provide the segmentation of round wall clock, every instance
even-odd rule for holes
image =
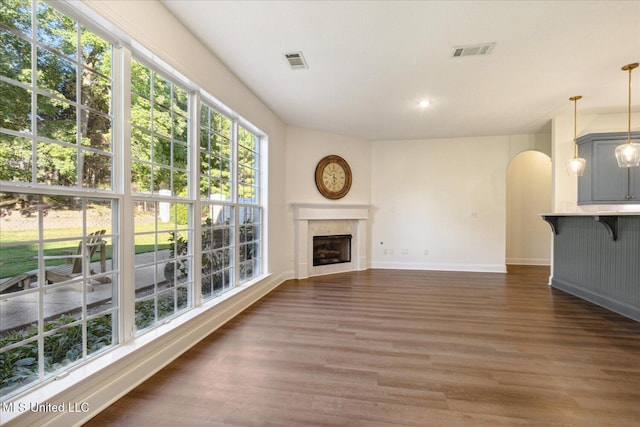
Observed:
[[[342,157],[335,155],[329,155],[320,160],[316,167],[315,174],[315,179],[316,185],[320,193],[325,197],[329,199],[339,199],[345,196],[349,191],[351,186],[352,178],[351,170],[348,164]]]

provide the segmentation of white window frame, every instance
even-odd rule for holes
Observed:
[[[268,275],[268,230],[267,226],[268,212],[268,180],[267,135],[219,101],[161,59],[148,49],[125,34],[115,25],[82,3],[63,0],[54,4],[56,9],[113,44],[112,81],[112,153],[113,157],[111,190],[87,189],[74,187],[54,188],[45,185],[3,182],[3,191],[48,195],[63,195],[116,200],[119,209],[112,214],[117,222],[120,239],[113,269],[119,272],[118,294],[119,302],[118,336],[120,340],[102,355],[62,371],[42,382],[32,384],[24,391],[9,397],[9,401],[28,400],[31,395],[38,401],[44,401],[69,387],[81,383],[89,372],[96,373],[175,328],[234,296],[239,291],[260,282]],[[153,333],[135,335],[135,288],[126,284],[135,282],[134,252],[134,203],[138,195],[133,195],[131,189],[131,154],[128,144],[131,136],[130,121],[130,92],[131,59],[135,52],[136,58],[144,58],[147,63],[190,91],[190,127],[191,161],[194,166],[189,177],[189,197],[180,201],[193,203],[193,213],[201,210],[198,187],[199,171],[198,150],[194,148],[199,145],[199,105],[203,100],[232,119],[236,130],[239,124],[259,137],[260,149],[260,197],[259,204],[262,213],[261,232],[261,265],[259,274],[240,284],[237,264],[239,257],[235,257],[235,270],[233,290],[203,303],[200,292],[200,286],[193,286],[191,307],[152,329]],[[232,179],[233,203],[238,207],[237,192],[237,151],[232,159]],[[201,284],[201,264],[199,256],[193,256],[192,283]],[[201,223],[193,220],[193,247],[201,248]],[[239,234],[235,232],[235,249],[237,255]],[[238,226],[238,209],[236,208],[236,229]],[[238,143],[235,136],[233,147]]]

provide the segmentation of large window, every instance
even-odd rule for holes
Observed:
[[[0,16],[0,178],[4,190],[0,195],[0,397],[9,396],[90,358],[118,342],[119,309],[117,248],[119,243],[118,225],[115,220],[118,210],[118,199],[105,196],[111,192],[113,183],[112,107],[112,44],[42,1],[3,0]],[[97,196],[96,190],[104,191],[105,197]]]
[[[205,302],[215,311],[216,297],[261,276],[264,257],[261,153],[264,142],[260,132],[146,50],[127,47],[136,44],[73,16],[73,2],[56,3],[39,0],[3,0],[0,10],[0,254],[0,402],[10,399],[153,329]],[[69,8],[65,14],[56,7]]]
[[[161,194],[186,198],[188,194],[188,167],[189,149],[188,138],[189,116],[188,105],[189,99],[188,92],[149,68],[134,60],[131,65],[131,117],[132,191],[135,193],[156,195]]]
[[[234,193],[232,183],[233,131],[234,121],[203,102],[200,107],[200,148],[199,152],[200,172],[200,199],[202,203],[202,213],[200,219],[202,223],[202,271],[201,292],[204,299],[210,298],[231,288],[235,279],[235,218],[236,208],[233,203]]]
[[[192,289],[190,273],[193,258],[188,243],[193,233],[188,227],[187,220],[188,205],[179,203],[159,202],[137,202],[135,212],[135,320],[137,331],[145,329],[191,306],[189,296]]]
[[[260,203],[260,150],[260,138],[243,127],[238,126],[238,161],[237,184],[239,208],[239,259],[240,283],[250,279],[261,272],[262,210]]]
[[[190,147],[188,138],[189,120],[189,96],[187,91],[148,67],[135,60],[131,64],[131,119],[132,193],[148,197],[136,197],[134,213],[135,217],[135,275],[136,299],[135,308],[136,330],[143,330],[191,306],[192,276],[192,257],[189,243],[194,235],[189,225],[193,204],[179,201],[189,199]]]

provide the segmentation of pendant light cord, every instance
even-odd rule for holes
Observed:
[[[583,97],[579,95],[570,98],[569,99],[574,102],[574,140],[573,138],[574,145],[574,159],[578,159],[577,135],[577,101]]]
[[[631,75],[633,68],[629,66],[628,71],[629,76],[628,79],[628,144],[631,144],[631,99],[632,101],[631,92],[631,86],[632,80]]]

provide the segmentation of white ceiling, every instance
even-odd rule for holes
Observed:
[[[640,1],[240,1],[162,0],[163,4],[199,38],[231,70],[288,125],[334,133],[366,140],[389,140],[516,134],[548,131],[551,118],[560,113],[574,111],[570,96],[582,94],[577,113],[626,112],[628,74],[619,69],[625,64],[640,61]],[[454,47],[495,41],[494,51],[485,56],[451,58]],[[305,70],[291,70],[282,54],[301,50],[310,66]],[[633,73],[634,107],[640,105],[640,72],[640,68]],[[432,102],[426,110],[418,109],[417,102],[424,98]]]

